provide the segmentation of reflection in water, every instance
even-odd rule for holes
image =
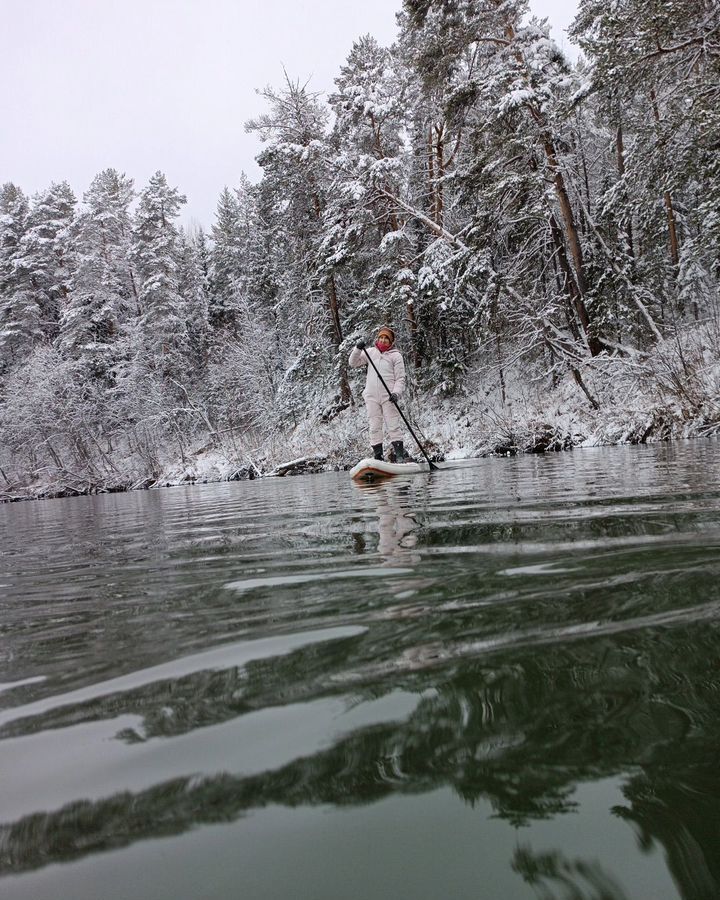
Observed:
[[[54,862],[73,863],[54,871],[54,889],[102,853],[126,854],[156,839],[180,839],[202,857],[220,838],[197,827],[237,824],[246,836],[263,827],[270,810],[322,810],[339,832],[353,822],[352,837],[328,856],[320,839],[304,850],[310,874],[300,890],[289,871],[284,895],[361,897],[372,891],[362,877],[348,886],[343,871],[371,843],[375,869],[403,858],[401,846],[371,842],[385,822],[420,798],[438,851],[430,860],[437,881],[412,885],[413,848],[407,848],[405,877],[392,895],[532,898],[720,897],[720,717],[719,477],[708,445],[692,445],[693,453],[671,460],[667,447],[494,463],[364,489],[333,476],[145,495],[153,511],[145,521],[138,497],[46,504],[17,514],[5,558],[13,593],[2,604],[4,640],[0,653],[0,872],[33,897],[45,896],[35,875]],[[622,793],[592,809],[582,788],[602,785],[610,778]],[[476,841],[462,851],[467,810],[483,825]],[[483,894],[473,874],[479,860],[487,885],[503,884],[502,893]],[[452,813],[438,805],[442,790],[455,799]],[[233,868],[235,853],[218,851],[222,866]],[[167,896],[183,896],[182,886],[168,882]],[[347,819],[350,810],[375,818]]]
[[[524,880],[535,888],[538,897],[542,900],[554,900],[558,896],[552,888],[557,884],[561,897],[569,897],[579,900],[629,900],[626,893],[613,877],[604,871],[597,862],[584,860],[569,862],[562,853],[555,851],[550,853],[534,854],[529,848],[521,847],[516,851],[513,861],[513,868],[521,874]]]
[[[412,552],[418,541],[416,531],[418,524],[413,506],[414,498],[410,484],[398,479],[376,484],[355,484],[356,489],[363,492],[364,498],[374,505],[377,517],[379,537],[377,551],[387,565],[419,563],[422,557]]]
[[[673,877],[682,890],[682,897],[714,899],[719,896],[720,876],[720,777],[717,743],[714,748],[704,748],[702,752],[692,754],[701,759],[697,762],[677,758],[670,764],[662,759],[632,780],[624,792],[629,805],[615,809],[615,814],[637,825],[637,834],[642,847],[656,841],[664,848]]]
[[[404,721],[373,722],[333,740],[333,719],[307,708],[302,716],[313,718],[315,734],[324,721],[330,746],[255,775],[196,775],[160,782],[147,790],[119,792],[104,800],[71,802],[53,813],[28,815],[0,829],[0,865],[3,871],[19,871],[156,836],[183,833],[197,824],[227,821],[280,802],[289,806],[366,804],[395,793],[429,791],[447,783],[466,804],[489,798],[497,815],[519,826],[573,812],[575,785],[633,767],[639,772],[628,777],[624,791],[630,805],[617,813],[640,824],[645,842],[656,838],[666,847],[674,876],[687,897],[704,897],[699,886],[717,886],[720,812],[720,769],[694,765],[694,760],[716,759],[720,728],[715,712],[720,679],[708,676],[704,660],[717,651],[717,634],[699,640],[692,667],[683,662],[684,640],[672,660],[662,658],[666,648],[647,635],[595,646],[587,643],[545,652],[535,647],[506,662],[501,658],[433,678],[422,672],[405,686],[418,696],[417,706]],[[67,728],[71,723],[147,711],[136,732],[119,731],[116,738],[136,744],[213,726],[267,707],[286,685],[296,684],[313,670],[317,648],[312,646],[273,661],[250,662],[244,672],[189,675],[171,690],[163,682],[83,707],[69,706],[44,721],[25,722],[26,731]],[[613,882],[597,868],[541,859],[532,869],[527,854],[513,860],[525,877],[573,879],[573,871],[594,884]],[[362,646],[359,636],[335,646],[335,666]],[[677,685],[678,668],[696,688],[690,695]],[[237,746],[251,733],[251,724],[232,735]],[[359,692],[368,701],[375,692],[371,686]],[[315,701],[317,708],[329,705],[330,699]],[[595,896],[623,897],[618,891]]]

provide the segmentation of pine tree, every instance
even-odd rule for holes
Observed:
[[[140,280],[138,334],[138,362],[142,369],[168,377],[180,377],[185,369],[185,360],[189,350],[186,306],[179,290],[179,236],[174,221],[186,199],[178,190],[169,186],[163,173],[158,171],[151,178],[147,187],[141,194],[135,221],[132,256]]]
[[[82,259],[73,282],[73,290],[68,304],[61,318],[60,333],[56,343],[64,356],[83,362],[86,368],[84,377],[109,378],[115,359],[113,346],[117,341],[119,333],[119,314],[123,306],[119,284],[112,267],[101,259],[89,256]]]
[[[124,330],[137,312],[137,294],[134,274],[130,268],[129,257],[131,233],[129,206],[134,196],[132,180],[109,168],[96,176],[84,197],[84,204],[74,226],[77,269],[72,282],[72,290],[61,320],[58,345],[65,355],[87,364],[87,376],[109,379],[121,348],[117,345]]]
[[[0,187],[0,295],[7,296],[17,287],[16,261],[20,251],[21,241],[25,231],[29,207],[28,201],[21,189],[11,183],[7,183]]]
[[[654,315],[668,324],[687,314],[698,315],[697,303],[687,304],[686,273],[699,265],[707,271],[717,270],[720,229],[717,148],[720,137],[720,114],[718,108],[720,73],[717,32],[720,25],[720,8],[703,0],[686,2],[650,0],[602,3],[592,0],[581,0],[572,32],[592,62],[591,74],[596,93],[604,103],[615,131],[623,190],[611,186],[603,205],[617,209],[619,200],[625,203],[624,218],[633,230],[633,254],[637,280],[643,283]]]
[[[328,114],[315,95],[288,78],[282,92],[266,88],[262,93],[271,110],[246,124],[248,130],[258,132],[266,145],[257,159],[265,173],[262,202],[266,213],[284,234],[282,240],[286,248],[292,248],[293,271],[285,274],[291,278],[295,302],[301,298],[319,341],[304,361],[298,360],[294,371],[305,370],[310,374],[316,361],[327,357],[327,347],[332,349],[330,364],[336,380],[340,405],[348,403],[350,398],[342,320],[342,300],[334,273],[317,265],[322,237],[322,223],[328,200],[329,177],[326,166],[331,153],[326,134]],[[323,299],[321,319],[315,315],[315,302],[320,295]]]
[[[414,344],[416,337],[414,306],[414,275],[408,268],[408,257],[414,254],[406,226],[406,217],[399,204],[406,191],[404,130],[405,126],[406,82],[393,55],[368,35],[356,42],[336,81],[337,91],[328,99],[336,116],[332,142],[338,147],[333,165],[334,175],[323,225],[323,264],[327,269],[341,272],[354,298],[347,317],[349,328],[357,332],[384,321],[393,321],[401,333],[407,324],[407,335]]]
[[[2,312],[0,319],[0,352],[5,360],[26,351],[40,341],[51,341],[57,336],[60,316],[66,304],[75,263],[71,229],[76,200],[68,184],[64,181],[35,196],[29,212],[24,199],[14,186],[6,186],[4,194],[7,211],[3,218],[4,261]]]
[[[46,337],[52,339],[57,335],[60,316],[67,300],[75,263],[71,226],[73,222],[76,199],[67,182],[55,183],[34,198],[27,221],[27,228],[22,238],[17,264],[39,309],[41,330]]]
[[[92,244],[94,255],[103,257],[112,268],[120,284],[120,291],[123,298],[137,308],[138,292],[135,275],[130,264],[130,252],[132,240],[132,224],[130,207],[136,196],[133,179],[113,169],[107,169],[96,176],[83,198],[86,212],[83,223],[86,227],[85,244]],[[94,237],[90,237],[90,230],[95,232]]]
[[[208,280],[209,253],[205,236],[202,229],[194,229],[189,232],[181,228],[179,232],[178,247],[178,292],[182,298],[187,317],[186,325],[189,351],[194,379],[201,374],[207,362],[209,323]]]
[[[30,345],[40,337],[39,310],[28,297],[30,309],[24,310],[25,303],[20,303],[19,298],[27,286],[17,269],[22,239],[25,233],[29,206],[27,199],[21,190],[12,183],[6,183],[0,189],[0,372],[9,367],[19,347],[26,343]]]
[[[234,331],[237,324],[237,313],[239,285],[243,274],[243,239],[239,205],[236,195],[226,186],[222,191],[217,207],[216,220],[211,229],[213,244],[210,260],[209,282],[210,294],[209,323],[211,328],[217,331]]]
[[[592,320],[588,294],[587,246],[567,162],[568,137],[567,116],[572,107],[571,93],[578,88],[562,55],[548,36],[547,27],[534,21],[522,24],[528,6],[524,0],[473,2],[445,0],[405,0],[405,45],[427,93],[443,91],[446,97],[446,114],[456,129],[468,133],[458,161],[457,183],[461,185],[465,202],[478,197],[472,234],[478,251],[484,246],[492,257],[507,258],[502,265],[508,300],[527,293],[528,279],[538,283],[544,266],[538,264],[547,253],[526,254],[521,266],[514,257],[526,241],[535,243],[538,251],[551,247],[559,267],[568,323],[594,356],[603,348]],[[509,205],[520,219],[511,214],[498,224],[496,213]],[[491,183],[495,203],[486,203],[482,191]],[[553,188],[553,197],[545,189],[549,183]],[[535,266],[527,264],[535,256]]]

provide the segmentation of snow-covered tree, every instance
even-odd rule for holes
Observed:
[[[164,174],[158,171],[151,178],[145,190],[141,192],[135,220],[132,256],[139,279],[139,317],[137,325],[137,343],[138,363],[142,369],[162,376],[177,377],[184,373],[189,349],[187,307],[179,289],[179,236],[175,221],[186,198],[175,188],[170,187]]]
[[[123,331],[137,312],[137,290],[129,259],[131,228],[129,208],[134,196],[133,181],[111,168],[97,175],[85,195],[74,228],[77,267],[72,283],[72,289],[61,319],[58,345],[66,356],[84,362],[88,367],[88,374],[107,379],[115,363]]]
[[[335,270],[348,283],[354,301],[348,312],[347,330],[356,333],[383,321],[392,321],[402,334],[404,328],[410,341],[415,341],[413,274],[408,270],[408,258],[415,255],[410,233],[405,229],[407,218],[401,205],[406,189],[404,128],[406,123],[406,82],[397,59],[368,35],[356,42],[336,81],[337,90],[329,99],[335,118],[333,137],[336,153],[332,168],[333,179],[323,225],[322,262],[329,271]]]
[[[618,161],[618,183],[609,185],[601,204],[625,220],[626,234],[632,229],[633,280],[642,287],[651,313],[668,327],[684,316],[698,317],[706,292],[688,305],[687,274],[694,266],[717,272],[720,231],[717,145],[720,140],[720,40],[720,7],[702,0],[660,2],[656,0],[613,0],[604,4],[595,0],[581,0],[572,32],[588,56],[595,95],[603,106],[614,134]]]
[[[217,206],[216,219],[211,230],[213,245],[210,261],[209,286],[211,299],[209,313],[209,322],[212,329],[232,332],[235,328],[239,285],[243,272],[243,239],[239,205],[237,196],[226,186],[222,192]]]
[[[73,222],[76,199],[68,182],[55,183],[34,198],[27,222],[27,228],[22,238],[17,265],[27,279],[40,309],[41,325],[44,333],[51,338],[56,335],[60,316],[66,302],[75,264],[71,226]]]
[[[29,207],[28,201],[22,190],[12,183],[7,183],[0,187],[0,295],[6,297],[18,287],[16,265],[22,239],[25,231]]]
[[[178,252],[178,292],[183,299],[187,317],[188,348],[191,357],[194,378],[203,372],[207,359],[209,323],[208,303],[209,253],[204,232],[199,228],[188,231],[184,229],[179,229]]]
[[[76,200],[68,183],[53,183],[46,191],[36,195],[25,218],[24,199],[8,190],[6,202],[8,211],[3,217],[7,244],[6,259],[10,268],[6,270],[1,322],[3,357],[7,357],[29,348],[39,341],[52,341],[57,335],[60,317],[66,305],[75,264],[71,230]]]
[[[287,79],[285,87],[280,92],[267,87],[262,93],[270,110],[246,124],[247,129],[258,133],[266,146],[257,159],[265,173],[260,203],[270,227],[276,226],[279,248],[289,252],[290,269],[286,268],[283,278],[290,291],[286,302],[300,303],[302,313],[296,324],[307,333],[314,334],[315,347],[305,346],[295,371],[318,374],[316,362],[326,358],[329,365],[320,366],[326,371],[330,368],[334,372],[340,404],[348,403],[350,396],[343,339],[342,308],[344,299],[340,294],[334,273],[323,269],[318,263],[322,235],[322,221],[328,202],[329,175],[327,168],[332,152],[327,135],[328,111],[306,87]]]
[[[537,290],[545,264],[555,258],[568,323],[591,354],[597,355],[603,346],[592,319],[589,291],[587,248],[568,159],[569,139],[567,120],[580,85],[542,23],[523,23],[528,8],[525,0],[461,2],[453,0],[405,0],[404,11],[405,47],[427,91],[446,94],[446,115],[456,132],[465,131],[454,177],[466,206],[474,207],[469,241],[476,253],[487,252],[505,283],[504,297],[512,307],[515,293],[526,294],[530,286]]]
[[[30,308],[25,309],[25,303],[20,303],[20,296],[28,286],[24,281],[18,267],[22,239],[25,232],[29,206],[27,199],[21,189],[10,182],[0,187],[0,372],[9,366],[17,349],[25,342],[29,345],[40,336],[39,319],[39,309],[29,296],[26,301]]]

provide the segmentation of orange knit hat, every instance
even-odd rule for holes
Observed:
[[[379,330],[377,336],[379,338],[384,335],[388,337],[392,345],[395,341],[395,333],[393,329],[388,326],[382,326]]]

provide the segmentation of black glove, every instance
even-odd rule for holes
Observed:
[[[366,344],[361,338],[356,344],[356,348],[361,351],[365,349],[366,345]]]
[[[392,392],[390,393],[389,394],[389,398],[393,403],[397,403],[398,399],[398,395],[396,393]]]

